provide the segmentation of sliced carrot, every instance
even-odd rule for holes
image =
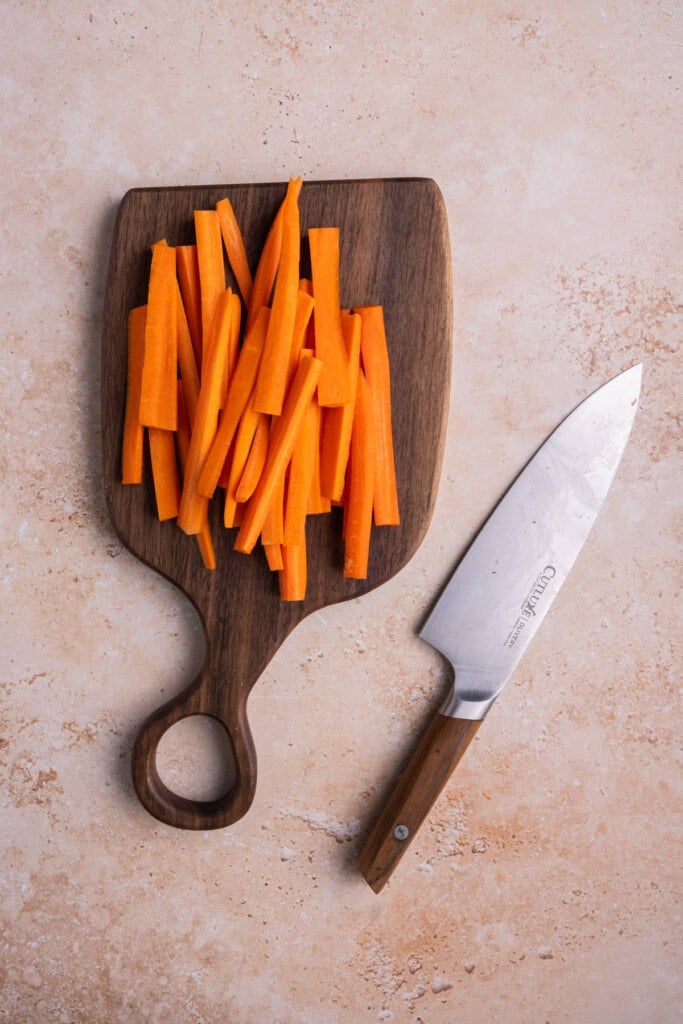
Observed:
[[[268,566],[271,571],[278,571],[283,569],[283,564],[281,544],[269,545],[264,544],[263,547]]]
[[[261,533],[261,540],[263,545],[284,544],[284,507],[285,485],[285,475],[281,474],[277,480]]]
[[[350,389],[346,350],[341,328],[339,290],[339,228],[335,227],[309,228],[308,234],[311,262],[313,290],[315,305],[313,316],[314,322],[316,356],[324,362],[318,389],[318,401],[323,406],[338,406],[350,401]]]
[[[249,328],[261,307],[269,304],[279,265],[281,252],[283,228],[283,210],[287,197],[286,195],[278,210],[272,223],[262,250],[254,277],[252,290],[249,303],[247,321],[247,329]],[[294,185],[297,201],[301,188],[301,178],[294,179]]]
[[[127,389],[123,436],[122,459],[122,484],[138,484],[142,482],[143,474],[143,457],[144,429],[140,422],[139,413],[144,353],[146,313],[147,307],[143,305],[131,309],[128,316],[128,336]]]
[[[307,334],[313,311],[314,303],[312,296],[305,291],[298,289],[292,344],[290,348],[289,361],[287,373],[286,388],[290,386],[297,368],[301,352],[306,344]]]
[[[268,452],[265,465],[255,492],[246,508],[243,521],[235,542],[236,550],[246,553],[251,552],[260,534],[274,493],[280,477],[284,475],[295,441],[307,407],[315,391],[322,367],[322,362],[304,350],[293,382],[285,402],[281,416],[277,419],[271,432]]]
[[[183,305],[186,315],[197,366],[201,366],[202,354],[202,333],[201,298],[198,261],[196,245],[176,246],[176,261],[177,273]]]
[[[209,498],[212,497],[218,484],[225,461],[240,420],[249,402],[257,372],[268,324],[269,310],[263,306],[252,328],[247,333],[229,387],[218,428],[202,467],[199,482],[199,492]]]
[[[279,593],[282,600],[289,601],[303,601],[306,595],[307,575],[307,554],[305,542],[294,546],[283,545],[281,550],[283,566],[279,574]]]
[[[183,381],[178,379],[178,427],[175,435],[181,476],[184,475],[189,450],[192,419],[186,397],[186,389]],[[198,545],[205,568],[212,570],[216,568],[216,557],[209,523],[206,519],[197,537]]]
[[[315,458],[312,478],[307,505],[307,514],[323,514],[329,512],[331,508],[331,501],[322,494],[321,487],[320,443],[322,426],[322,416],[323,412],[316,399],[314,403],[316,412],[315,429],[316,436],[315,445]]]
[[[191,339],[189,325],[182,299],[178,282],[176,280],[177,322],[177,331],[178,363],[181,377],[183,381],[188,414],[191,422],[193,422],[199,394],[200,384],[197,359]]]
[[[351,446],[351,457],[350,476],[345,520],[344,551],[344,574],[346,578],[365,579],[367,575],[372,519],[376,464],[376,441],[372,397],[363,372],[359,370]]]
[[[219,298],[215,313],[212,345],[218,343],[220,347],[225,349],[225,358],[223,362],[222,377],[219,389],[219,409],[225,405],[229,379],[233,372],[238,353],[241,311],[241,306],[239,298],[229,287]]]
[[[320,484],[322,494],[335,501],[341,500],[351,439],[361,340],[361,317],[353,314],[342,317],[342,327],[348,359],[350,387],[350,401],[344,405],[323,410],[323,418],[320,459]]]
[[[227,334],[217,334],[205,360],[205,370],[202,375],[199,397],[192,430],[178,518],[178,524],[188,535],[200,532],[207,518],[208,498],[199,492],[198,483],[201,470],[215,435],[220,399],[220,391],[225,361],[227,357]],[[228,291],[223,298],[223,304],[233,310]]]
[[[226,196],[216,204],[216,211],[218,215],[221,233],[227,256],[241,295],[246,306],[248,306],[252,287],[252,278],[242,234],[231,203]]]
[[[361,317],[361,356],[365,375],[371,392],[376,429],[377,445],[377,463],[374,502],[374,521],[376,525],[398,525],[400,521],[392,432],[390,368],[383,309],[380,305],[356,308]]]
[[[260,477],[265,461],[268,447],[269,433],[269,426],[268,419],[265,415],[261,414],[258,419],[248,457],[237,488],[235,494],[235,498],[238,503],[244,503],[251,497]]]
[[[288,360],[292,344],[297,305],[300,255],[299,213],[296,187],[293,179],[290,180],[283,208],[282,233],[282,243],[267,335],[255,387],[255,410],[266,414],[279,416],[282,411],[287,383]]]
[[[247,463],[255,435],[259,429],[259,425],[262,420],[268,429],[268,417],[261,413],[257,413],[253,408],[253,396],[242,414],[234,440],[225,488],[224,517],[224,524],[227,528],[239,525],[238,510],[243,507],[237,500],[237,491]]]
[[[284,544],[294,546],[305,543],[305,524],[310,492],[315,469],[319,433],[318,424],[320,411],[314,396],[305,412],[303,423],[291,456],[287,483],[284,519]]]
[[[178,515],[180,496],[180,486],[175,449],[174,432],[156,427],[148,427],[148,433],[152,473],[158,517],[162,521],[174,518]]]
[[[213,341],[214,319],[221,297],[226,291],[225,269],[223,255],[223,247],[218,216],[215,210],[194,210],[194,218],[200,286],[202,329],[202,374],[207,361],[207,350]]]
[[[175,283],[175,250],[164,241],[153,244],[145,328],[145,349],[142,373],[139,418],[143,426],[152,426],[175,431],[177,419],[177,309]]]

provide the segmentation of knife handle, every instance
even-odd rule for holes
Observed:
[[[479,728],[482,720],[464,720],[437,713],[397,783],[383,811],[366,841],[359,858],[358,864],[361,872],[372,889],[378,894],[389,879]]]

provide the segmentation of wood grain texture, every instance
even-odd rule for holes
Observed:
[[[197,680],[145,722],[134,748],[133,771],[136,790],[144,806],[158,819],[177,827],[203,829],[227,826],[245,813],[253,798],[256,782],[256,757],[246,715],[248,693],[281,643],[307,614],[326,605],[362,595],[396,574],[418,548],[429,522],[438,485],[449,396],[452,323],[450,248],[444,203],[436,184],[428,179],[304,182],[300,200],[302,236],[309,226],[340,225],[341,305],[383,304],[390,352],[397,475],[402,522],[399,527],[373,528],[368,578],[362,582],[343,579],[340,513],[309,517],[307,528],[310,556],[306,601],[288,604],[279,599],[277,577],[269,572],[261,552],[246,556],[233,551],[235,531],[223,529],[220,502],[214,499],[210,511],[218,568],[205,571],[194,539],[185,535],[174,522],[158,523],[148,464],[143,486],[123,486],[120,480],[121,442],[125,403],[127,312],[145,301],[151,243],[165,237],[170,244],[187,244],[193,240],[193,209],[213,207],[224,195],[230,198],[243,231],[252,268],[287,185],[283,184],[235,185],[132,190],[122,199],[113,239],[106,296],[102,348],[102,427],[104,485],[109,512],[120,539],[137,557],[177,585],[191,599],[203,622],[207,643],[207,660]],[[213,716],[224,725],[233,744],[237,773],[234,785],[220,800],[201,803],[180,798],[165,788],[155,768],[156,747],[165,729],[184,716],[199,713]],[[308,254],[304,243],[301,270],[307,273]]]
[[[475,735],[482,722],[452,718],[438,713],[425,733],[365,843],[358,861],[359,868],[373,890],[378,894],[391,876]]]

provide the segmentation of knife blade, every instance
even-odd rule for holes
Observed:
[[[415,751],[363,847],[358,861],[360,870],[375,892],[382,890],[475,735],[481,723],[533,639],[585,543],[612,482],[632,428],[640,392],[643,365],[638,363],[609,381],[579,404],[544,442],[497,505],[465,553],[418,634],[448,659],[454,669],[454,686]]]

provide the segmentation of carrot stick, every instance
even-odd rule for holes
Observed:
[[[315,453],[313,473],[306,510],[308,514],[320,514],[329,512],[331,508],[331,503],[329,499],[322,495],[321,488],[320,473],[321,469],[320,462],[320,444],[322,424],[322,411],[316,399],[314,403],[316,415],[315,424]]]
[[[374,521],[376,525],[398,525],[400,521],[392,433],[390,371],[383,310],[381,306],[369,306],[356,309],[361,317],[361,357],[366,378],[371,391],[377,438],[377,463],[374,502]]]
[[[159,521],[171,519],[177,517],[180,498],[180,486],[177,466],[173,431],[155,427],[148,427],[148,433],[152,474]]]
[[[308,328],[312,316],[314,304],[312,296],[299,288],[297,297],[295,317],[292,342],[290,350],[287,374],[286,390],[290,386],[297,368],[301,351],[305,345]]]
[[[178,518],[178,524],[188,535],[200,532],[207,517],[208,499],[198,491],[198,482],[202,467],[215,435],[220,399],[220,390],[225,360],[227,356],[227,340],[229,332],[216,332],[215,342],[205,354],[205,371],[202,375],[201,386],[192,431]],[[223,293],[222,306],[227,306],[231,311],[234,307],[230,301],[230,291]],[[222,308],[217,315],[222,316]]]
[[[318,442],[318,431],[319,409],[314,397],[307,407],[301,429],[290,460],[285,503],[284,526],[284,544],[293,546],[305,543],[305,523],[309,498],[315,467]]]
[[[222,242],[218,215],[215,210],[194,210],[194,219],[200,287],[202,328],[202,374],[207,361],[207,351],[213,341],[214,319],[221,295],[226,291],[225,273]]]
[[[127,392],[123,436],[122,459],[122,484],[138,484],[142,482],[143,472],[143,451],[144,429],[139,420],[139,412],[144,354],[145,326],[147,306],[143,305],[130,310],[128,317],[128,351],[127,374]]]
[[[283,208],[282,233],[282,243],[267,335],[255,388],[255,410],[266,414],[279,416],[282,411],[287,383],[288,359],[292,344],[297,305],[300,251],[299,216],[297,193],[294,180],[290,180]]]
[[[226,197],[220,200],[216,205],[221,233],[227,256],[244,303],[248,307],[252,286],[252,277],[247,258],[243,237],[230,200]]]
[[[268,452],[265,465],[256,489],[245,511],[244,518],[235,542],[235,549],[247,554],[252,551],[262,529],[279,478],[284,475],[306,409],[315,391],[322,367],[321,362],[305,350],[302,354],[299,366],[282,411],[271,432]]]
[[[247,407],[242,414],[234,441],[226,484],[224,510],[224,525],[228,528],[239,525],[238,512],[243,506],[237,502],[236,493],[247,463],[254,437],[259,428],[259,423],[263,419],[267,430],[268,418],[264,414],[255,412],[253,408],[253,395]]]
[[[176,321],[177,317],[175,283],[175,250],[164,241],[152,245],[152,253],[145,330],[145,350],[142,372],[139,417],[143,426],[154,426],[172,431],[176,429],[177,413],[177,333]]]
[[[231,323],[231,331],[229,336],[223,396],[223,402],[227,394],[227,389],[229,382],[233,375],[239,355],[239,346],[241,323],[242,309],[238,295],[233,291],[231,300],[234,308]]]
[[[284,544],[284,519],[285,474],[281,474],[276,483],[261,533],[262,545]]]
[[[281,545],[277,544],[264,544],[263,547],[269,569],[272,571],[278,571],[283,569],[283,562]]]
[[[178,379],[178,427],[175,435],[176,439],[181,475],[184,475],[189,450],[192,419],[186,399],[184,382]],[[204,523],[197,537],[199,549],[205,568],[212,570],[216,568],[216,558],[208,518]]]
[[[261,253],[255,275],[248,308],[247,329],[250,327],[260,308],[269,304],[280,260],[283,226],[283,208],[287,198],[286,195],[272,223]],[[301,189],[301,178],[294,179],[294,188],[297,200]]]
[[[304,601],[306,594],[307,572],[306,542],[292,546],[284,544],[281,549],[283,566],[279,574],[279,592],[281,600],[292,601]]]
[[[190,421],[193,422],[199,394],[200,384],[195,351],[193,346],[187,317],[182,301],[179,284],[175,282],[177,308],[177,331],[178,363],[182,380],[184,384],[184,393],[187,403],[187,409]]]
[[[219,409],[223,408],[226,398],[229,379],[234,369],[238,354],[241,308],[239,297],[229,287],[219,298],[214,319],[214,329],[211,344],[217,343],[224,349],[226,354],[223,362],[222,377],[219,390]]]
[[[376,463],[376,443],[372,397],[363,372],[359,370],[351,444],[351,470],[345,520],[344,555],[344,574],[346,578],[365,579],[367,575],[372,518]]]
[[[310,228],[308,232],[312,274],[313,292],[315,303],[314,313],[315,347],[316,356],[324,362],[318,390],[318,399],[321,406],[338,406],[350,401],[350,389],[346,350],[340,322],[339,277],[339,228],[334,227]]]
[[[176,246],[176,260],[177,272],[183,305],[186,315],[197,366],[201,366],[202,354],[202,336],[201,299],[198,262],[196,245]]]
[[[322,494],[335,501],[340,501],[342,495],[351,439],[361,340],[361,317],[353,314],[342,317],[342,327],[348,358],[350,385],[350,400],[345,406],[324,409],[320,457],[320,477]]]
[[[238,503],[244,503],[250,498],[257,484],[265,462],[268,447],[269,433],[268,417],[260,413],[248,457],[235,494],[235,498]]]
[[[218,428],[202,467],[198,483],[200,493],[209,498],[213,496],[231,444],[241,418],[248,404],[252,391],[266,334],[270,310],[263,306],[252,328],[247,332],[228,391]]]

